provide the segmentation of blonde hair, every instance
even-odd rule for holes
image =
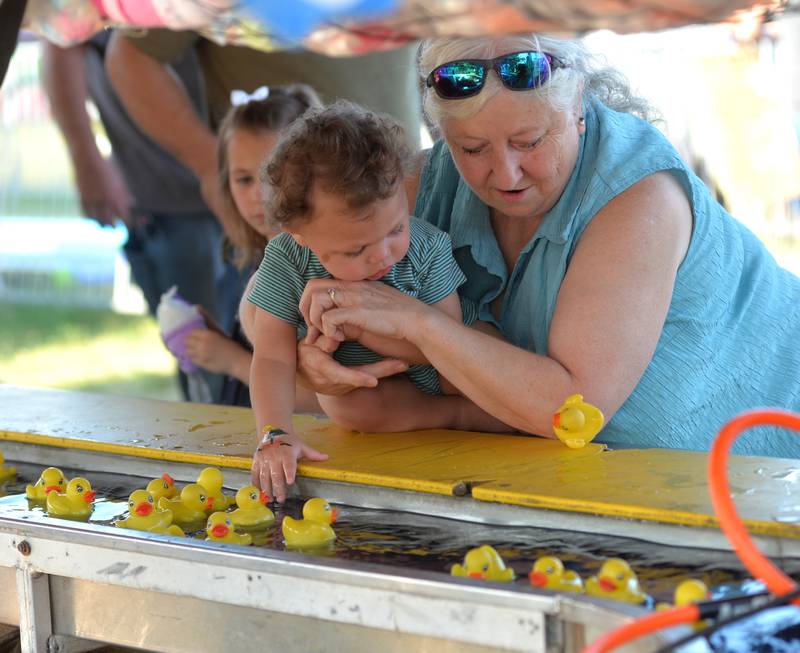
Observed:
[[[483,89],[475,96],[458,100],[444,100],[431,88],[427,87],[426,80],[431,71],[442,64],[459,59],[490,59],[506,53],[522,51],[535,51],[546,52],[561,61],[565,66],[553,70],[547,83],[524,93],[547,104],[556,111],[561,112],[573,107],[582,89],[584,97],[596,97],[612,109],[637,115],[647,120],[657,119],[657,115],[645,100],[634,95],[625,76],[615,69],[601,65],[581,42],[535,35],[510,35],[497,37],[438,38],[424,41],[419,48],[418,68],[423,88],[423,109],[429,120],[438,127],[447,118],[463,119],[474,115],[504,87],[495,74],[488,74]]]
[[[260,261],[267,243],[267,238],[254,229],[239,213],[230,190],[230,163],[228,159],[228,148],[235,131],[242,129],[253,132],[282,130],[304,114],[309,108],[321,106],[321,102],[315,91],[309,86],[301,84],[270,88],[268,98],[261,100],[252,100],[242,105],[231,107],[221,123],[218,132],[217,146],[218,164],[218,182],[226,208],[238,217],[234,224],[228,225],[227,234],[235,247],[234,262],[240,268]]]

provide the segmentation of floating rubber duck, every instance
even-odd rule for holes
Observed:
[[[82,477],[76,477],[68,482],[64,493],[52,491],[47,494],[46,507],[48,515],[78,519],[88,519],[93,510],[93,503],[97,493],[91,489],[91,485],[87,479]]]
[[[282,522],[282,532],[287,548],[313,548],[322,547],[334,541],[336,536],[331,524],[336,521],[337,511],[323,498],[312,498],[305,502],[302,510],[304,519],[297,520],[285,515]]]
[[[173,499],[169,499],[165,497],[160,498],[157,503],[158,508],[164,510],[171,510],[173,514],[173,521],[180,525],[192,525],[204,522],[206,518],[206,512],[212,508],[213,500],[207,496],[204,488],[198,484],[188,484],[181,491],[179,496]]]
[[[198,476],[196,483],[202,486],[205,490],[207,496],[213,499],[213,510],[224,510],[235,503],[234,498],[223,494],[222,489],[224,480],[222,472],[218,468],[212,467],[207,467],[202,470]]]
[[[640,589],[637,577],[625,560],[613,558],[604,562],[598,575],[590,577],[585,584],[586,593],[598,597],[634,604],[644,603],[647,599],[647,595]]]
[[[4,456],[2,452],[0,452],[0,483],[5,482],[12,478],[16,475],[16,468],[11,466],[6,466]]]
[[[67,482],[61,470],[54,467],[49,467],[42,471],[40,476],[35,485],[26,485],[26,498],[36,501],[45,501],[48,494],[53,491],[60,493],[65,493]]]
[[[553,430],[558,439],[571,448],[581,448],[593,440],[604,425],[604,417],[601,411],[596,407],[583,401],[583,396],[579,394],[569,396],[564,403],[553,416]]]
[[[680,607],[710,599],[710,593],[706,585],[703,581],[696,579],[687,579],[678,584],[674,592],[674,607]],[[655,610],[664,610],[673,607],[668,603],[658,603]]]
[[[565,570],[563,563],[559,558],[544,555],[536,560],[529,574],[529,579],[533,587],[544,588],[559,591],[565,591],[582,593],[584,590],[583,581],[575,571]]]
[[[251,544],[252,540],[251,535],[246,533],[242,534],[236,532],[234,528],[228,512],[213,512],[208,518],[206,527],[207,539],[212,541],[246,546]]]
[[[515,577],[513,569],[506,566],[502,558],[493,547],[486,545],[469,550],[465,556],[463,565],[454,564],[451,570],[451,575],[463,577],[477,578],[490,581],[505,582],[513,581]]]
[[[178,494],[178,490],[175,486],[174,480],[165,472],[161,477],[151,480],[146,487],[146,491],[151,494],[156,502],[162,497],[166,497],[168,499],[172,499]]]
[[[156,507],[153,495],[145,489],[132,492],[128,499],[129,514],[128,518],[116,520],[113,524],[118,527],[156,533],[183,536],[184,532],[179,526],[172,524],[173,514],[171,510]]]
[[[266,505],[268,497],[266,493],[251,485],[240,488],[237,492],[235,500],[238,508],[230,514],[231,521],[236,527],[251,529],[261,528],[271,525],[275,520],[274,514]]]

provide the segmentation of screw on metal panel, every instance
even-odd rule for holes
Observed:
[[[465,496],[470,492],[470,488],[468,483],[463,481],[455,484],[452,489],[453,496],[461,497]]]
[[[22,555],[26,556],[30,555],[31,551],[31,547],[28,541],[23,540],[17,545],[17,549]]]

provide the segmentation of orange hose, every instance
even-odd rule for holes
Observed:
[[[753,577],[762,580],[773,594],[784,594],[796,588],[796,583],[768,560],[755,546],[737,512],[733,502],[727,477],[727,458],[733,442],[742,431],[760,425],[773,425],[800,431],[800,415],[785,411],[773,410],[756,410],[744,413],[734,418],[723,427],[713,444],[710,454],[708,467],[709,485],[712,503],[723,531],[733,546],[735,552]]]
[[[652,613],[605,634],[583,649],[582,653],[605,653],[630,642],[633,640],[661,629],[687,623],[692,623],[700,620],[700,613],[697,604],[689,605]]]

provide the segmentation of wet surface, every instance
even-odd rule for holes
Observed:
[[[584,578],[597,573],[602,562],[609,557],[620,557],[626,560],[638,575],[642,588],[656,601],[670,601],[675,585],[687,577],[701,578],[719,596],[758,588],[733,554],[702,549],[669,547],[628,538],[528,527],[487,525],[408,513],[336,505],[339,518],[334,526],[337,536],[335,544],[327,549],[307,553],[392,566],[400,569],[433,571],[448,574],[453,563],[460,562],[471,547],[491,544],[518,575],[516,583],[528,586],[527,575],[534,561],[541,555],[555,555]],[[127,515],[127,497],[134,489],[143,488],[149,479],[62,468],[68,479],[81,474],[89,479],[98,496],[89,523],[109,525],[116,519]],[[16,478],[0,487],[0,513],[18,518],[46,519],[42,505],[25,498],[25,485],[35,483],[42,467],[20,464]],[[256,546],[277,550],[285,549],[279,526],[284,515],[301,518],[302,500],[290,500],[284,505],[273,505],[277,522],[265,530],[251,532]],[[800,579],[800,560],[776,561],[792,577]],[[204,538],[203,524],[197,524],[199,530],[187,533],[192,536]],[[226,489],[226,494],[234,495],[234,491]],[[687,529],[687,541],[692,533]]]

